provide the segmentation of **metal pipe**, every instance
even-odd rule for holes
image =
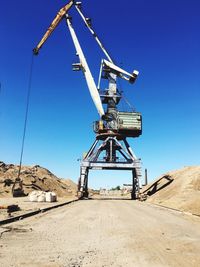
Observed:
[[[100,85],[102,73],[103,64],[103,60],[102,58],[101,62],[99,74],[98,82],[97,89],[100,90]]]
[[[148,180],[147,169],[145,169],[145,185],[149,184],[148,183]]]
[[[85,17],[78,6],[76,4],[75,6],[77,10],[84,22],[87,27],[92,34],[93,36],[97,42],[99,46],[103,52],[106,56],[109,61],[113,63],[113,61],[108,53],[100,40],[95,32],[92,28],[88,23]]]

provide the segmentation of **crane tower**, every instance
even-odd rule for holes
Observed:
[[[73,71],[82,71],[86,79],[87,85],[94,103],[98,112],[100,117],[93,125],[93,129],[96,135],[94,142],[80,164],[80,176],[78,182],[78,193],[80,198],[88,198],[88,176],[90,170],[128,170],[132,172],[132,199],[137,199],[139,192],[139,178],[141,175],[141,165],[140,160],[136,157],[127,140],[127,138],[132,137],[132,138],[139,137],[142,133],[142,115],[138,112],[130,112],[120,111],[118,107],[122,97],[122,92],[119,91],[117,87],[117,79],[125,79],[127,82],[134,83],[139,73],[136,69],[131,73],[130,73],[117,66],[106,50],[93,28],[90,19],[84,16],[82,11],[81,2],[69,1],[69,3],[62,8],[60,10],[45,34],[34,50],[34,54],[37,54],[44,43],[63,18],[65,19],[75,47],[77,56],[79,57],[79,62],[73,64]],[[98,85],[96,85],[73,26],[72,23],[72,18],[69,16],[68,11],[73,5],[77,11],[90,32],[105,55],[106,59],[102,59],[100,69]],[[102,90],[100,87],[101,79],[107,80],[107,87]]]

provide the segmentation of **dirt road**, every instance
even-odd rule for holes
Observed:
[[[65,267],[76,267],[80,266],[97,267],[121,266],[140,267],[161,267],[169,266],[196,267],[200,266],[200,220],[196,218],[149,204],[126,200],[86,200],[71,204],[68,206],[15,223],[0,228],[0,266],[9,267],[27,266],[52,267],[60,266]]]

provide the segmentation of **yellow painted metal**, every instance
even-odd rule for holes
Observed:
[[[74,2],[73,0],[71,0],[71,1],[59,10],[59,11],[49,27],[39,43],[38,44],[33,50],[33,51],[36,56],[39,52],[39,51],[45,42],[48,38],[58,25],[62,19],[63,17],[69,10],[72,6]]]
[[[99,122],[99,130],[103,130],[104,127],[103,122],[101,119]]]

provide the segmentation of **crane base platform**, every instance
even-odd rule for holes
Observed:
[[[90,170],[126,170],[132,172],[132,188],[131,199],[137,199],[139,194],[139,178],[141,175],[141,164],[140,159],[137,159],[132,150],[125,137],[120,136],[111,134],[106,136],[108,137],[102,139],[97,136],[95,141],[85,157],[81,162],[80,169],[80,177],[78,183],[78,194],[79,198],[86,198],[89,196],[88,187],[88,178]]]

